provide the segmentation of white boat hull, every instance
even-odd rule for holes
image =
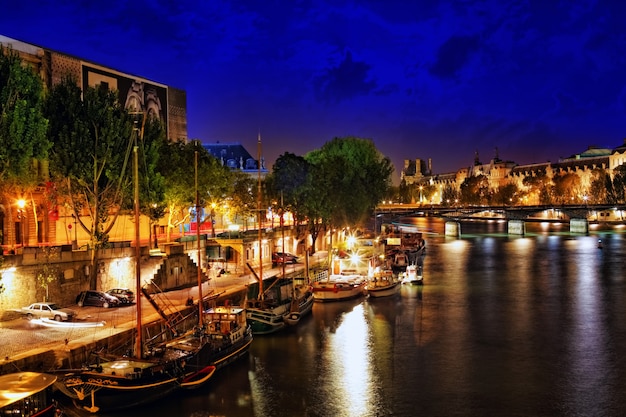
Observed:
[[[368,286],[367,291],[370,297],[376,298],[392,296],[396,294],[400,291],[401,285],[401,281],[396,281],[384,286]]]
[[[402,281],[403,284],[412,284],[419,285],[423,284],[423,276],[421,271],[421,267],[414,265],[410,265],[407,269],[406,273]]]
[[[346,300],[362,296],[366,293],[366,281],[360,277],[354,277],[352,278],[340,276],[334,279],[332,278],[326,281],[319,281],[314,283],[312,287],[313,294],[315,301],[339,301]]]

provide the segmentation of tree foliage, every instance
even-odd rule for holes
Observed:
[[[195,164],[197,152],[197,171],[199,203],[202,209],[216,199],[220,200],[232,194],[232,174],[229,169],[223,166],[204,148],[197,141],[183,142],[166,142],[163,154],[167,156],[159,161],[158,170],[164,178],[164,203],[167,208],[168,223],[167,232],[167,241],[171,240],[171,230],[189,220],[192,214],[189,209],[195,206],[196,192],[196,181]],[[209,220],[210,216],[203,210],[199,217],[201,222]]]
[[[115,218],[109,218],[112,212],[116,216],[132,194],[132,149],[137,140],[138,133],[133,128],[133,119],[120,105],[115,92],[99,88],[91,88],[81,91],[74,80],[67,78],[51,89],[46,105],[46,113],[50,121],[49,137],[56,143],[50,158],[50,169],[66,198],[65,202],[78,218],[80,227],[91,237],[91,247],[99,248],[107,245],[109,232],[113,226]],[[81,213],[87,216],[77,216]]]
[[[489,189],[489,185],[487,177],[481,174],[482,175],[467,177],[460,186],[460,199],[463,204],[474,205],[486,204],[488,201]]]
[[[282,211],[290,211],[293,215],[296,222],[304,217],[306,197],[310,190],[312,183],[309,178],[311,170],[309,162],[303,157],[288,152],[279,156],[273,166],[272,172],[266,179],[267,192],[271,200],[279,202]]]
[[[504,185],[500,187],[494,192],[493,201],[494,204],[503,205],[508,205],[516,202],[519,192],[518,187],[514,184],[510,183]]]
[[[44,97],[42,80],[32,69],[24,65],[16,53],[0,47],[0,180],[4,183],[8,182],[19,183],[36,180],[33,176],[32,159],[46,159],[52,144],[46,137],[47,121],[42,111]]]
[[[522,180],[522,184],[526,187],[526,194],[531,201],[535,201],[541,204],[550,204],[552,201],[553,189],[551,180],[548,177],[545,171],[538,171],[535,175],[527,176]]]
[[[613,186],[614,198],[616,203],[622,204],[626,203],[626,163],[618,166],[613,169]]]
[[[389,159],[378,151],[371,140],[352,137],[336,138],[323,145],[321,149],[309,153],[304,157],[310,165],[303,205],[309,226],[309,230],[314,240],[325,227],[361,227],[386,193],[390,185],[393,167]]]
[[[345,138],[336,138],[324,144],[320,150],[313,151],[306,155],[306,159],[315,166],[316,175],[315,179],[323,189],[320,194],[324,196],[323,200],[328,209],[328,222],[336,227],[351,227],[362,226],[374,208],[382,198],[390,185],[393,166],[388,158],[383,156],[376,148],[372,140],[353,137]]]
[[[43,82],[33,69],[24,64],[16,53],[11,50],[0,47],[0,198],[6,210],[8,224],[13,224],[13,201],[20,196],[30,195],[35,186],[43,180],[39,162],[45,160],[52,145],[46,135],[48,122],[43,113],[44,93]],[[36,206],[32,205],[33,215],[36,216]],[[10,231],[9,239],[13,238],[10,243],[16,243]]]
[[[558,204],[569,204],[582,202],[581,197],[583,193],[581,186],[581,179],[577,174],[569,172],[554,176],[553,178],[554,190],[553,197],[554,195],[554,201]]]

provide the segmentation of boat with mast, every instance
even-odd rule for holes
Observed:
[[[266,278],[263,275],[263,248],[261,195],[262,191],[261,176],[261,137],[259,133],[258,138],[258,179],[257,202],[258,230],[258,275],[253,266],[247,262],[247,266],[257,281],[249,285],[246,304],[247,319],[252,329],[253,334],[260,335],[274,333],[281,330],[286,326],[285,317],[289,314],[291,306],[291,292],[292,282],[282,277],[275,276]]]
[[[134,164],[135,258],[136,286],[137,294],[144,294],[136,300],[136,322],[134,351],[125,355],[99,353],[95,355],[95,360],[79,369],[66,371],[56,382],[58,390],[71,399],[76,407],[93,413],[114,411],[138,406],[152,402],[182,388],[195,388],[207,381],[217,369],[246,353],[252,339],[251,332],[244,320],[245,314],[244,309],[230,308],[217,311],[205,310],[202,292],[200,239],[198,235],[198,296],[197,324],[192,330],[182,335],[178,334],[177,325],[185,321],[180,312],[169,317],[156,304],[142,284],[140,268],[141,253],[140,249],[139,218],[138,146],[135,138],[133,149]],[[143,337],[142,298],[149,300],[165,320],[166,330],[144,342]],[[198,208],[198,195],[196,190],[196,208]],[[196,151],[196,177],[197,173],[197,155]],[[205,316],[210,320],[205,323]]]
[[[288,325],[293,326],[297,325],[303,316],[311,313],[314,302],[314,299],[311,286],[309,281],[308,252],[305,253],[305,276],[301,278],[292,277],[292,289],[290,309],[284,320]],[[285,254],[284,217],[284,205],[283,196],[281,190],[281,212],[280,221],[282,248],[282,253]],[[282,261],[282,277],[286,276],[285,266],[286,262]]]
[[[58,416],[62,415],[62,412],[53,396],[53,386],[57,378],[55,375],[36,372],[17,372],[0,376],[0,416],[7,416],[32,417]]]

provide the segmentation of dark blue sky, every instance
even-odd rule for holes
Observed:
[[[56,1],[6,1],[0,15],[0,34],[70,54],[187,91],[188,137],[206,142],[241,142],[256,156],[257,133],[261,132],[264,155],[269,166],[284,151],[303,155],[337,136],[355,136],[373,139],[378,149],[394,161],[397,178],[404,159],[432,158],[434,173],[450,172],[472,164],[475,150],[486,163],[498,148],[500,158],[523,164],[557,159],[581,152],[591,145],[612,148],[622,144],[626,133],[626,1],[503,1],[397,1],[199,1],[195,0],[127,1]]]

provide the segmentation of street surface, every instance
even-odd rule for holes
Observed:
[[[134,326],[136,318],[136,303],[107,309],[92,306],[80,307],[73,305],[67,307],[77,312],[77,318],[72,322],[59,323],[52,326],[45,325],[38,320],[29,320],[17,313],[11,313],[9,320],[0,321],[0,360],[6,361],[16,357],[27,355],[29,351],[36,349],[54,349],[80,342],[82,338],[88,342],[115,334]],[[209,281],[203,284],[203,297],[214,295],[227,299],[229,295],[244,291],[246,286],[256,280],[252,274],[239,275],[233,274],[224,274],[219,277],[212,273]],[[198,289],[194,287],[163,293],[167,303],[177,309],[185,307],[189,297],[196,303],[198,299]],[[146,323],[157,320],[161,317],[148,302],[142,302],[142,322]],[[285,273],[289,273],[304,270],[304,263],[285,265]],[[275,268],[264,268],[264,277],[281,274],[282,266]],[[311,265],[325,259],[326,252],[319,252],[310,259]],[[101,322],[105,324],[95,327],[94,325]],[[89,327],[80,327],[81,324]]]

